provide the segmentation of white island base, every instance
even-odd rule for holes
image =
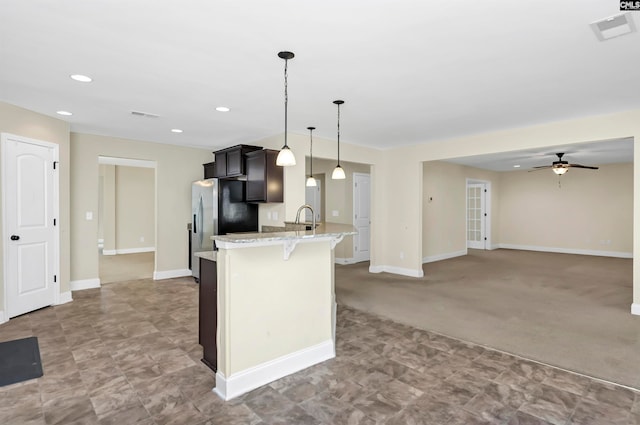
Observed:
[[[217,321],[217,367],[215,392],[223,399],[228,400],[290,374],[335,357],[335,318],[336,310],[334,280],[334,247],[346,234],[354,234],[353,227],[328,224],[314,231],[213,236],[219,249],[217,255],[218,302]]]

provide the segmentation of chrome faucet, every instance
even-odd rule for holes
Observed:
[[[315,214],[313,209],[310,205],[306,204],[305,204],[300,207],[297,211],[295,222],[297,224],[301,223],[300,222],[300,215],[301,211],[305,209],[309,209],[311,211],[312,217],[312,230],[315,230],[316,226],[316,219]]]

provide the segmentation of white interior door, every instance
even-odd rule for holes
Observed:
[[[486,189],[485,184],[479,183],[469,183],[467,186],[467,247],[474,249],[485,249],[486,245],[485,218],[486,214]]]
[[[58,239],[56,230],[57,222],[58,192],[57,173],[58,145],[19,137],[11,135],[2,134],[3,153],[3,197],[5,270],[5,298],[7,318],[14,317],[55,303],[59,285],[57,278]]]
[[[305,203],[309,205],[313,208],[316,218],[316,222],[321,222],[322,203],[321,200],[321,181],[318,179],[316,179],[316,186],[309,187],[305,186]],[[312,222],[312,218],[311,213],[308,209],[305,209],[305,222]]]
[[[358,262],[370,260],[370,226],[371,222],[370,207],[370,174],[354,173],[353,185],[353,205],[354,219],[353,223],[359,233],[353,237],[353,242],[354,260]]]

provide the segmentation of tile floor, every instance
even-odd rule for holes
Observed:
[[[215,424],[354,424],[466,424],[640,424],[640,393],[607,384],[429,332],[419,330],[349,308],[339,308],[337,330],[337,357],[261,388],[229,402],[224,402],[211,392],[215,375],[200,362],[201,350],[198,344],[197,315],[197,287],[190,278],[162,281],[142,280],[109,284],[99,289],[74,292],[72,303],[40,310],[11,320],[0,326],[0,342],[35,335],[39,340],[44,370],[42,378],[0,388],[0,424],[192,424],[196,425]]]

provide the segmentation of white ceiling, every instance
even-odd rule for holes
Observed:
[[[280,50],[292,50],[297,56],[289,62],[289,132],[307,134],[306,126],[318,127],[314,135],[335,140],[336,110],[333,99],[345,99],[341,112],[341,139],[345,142],[383,149],[508,128],[640,108],[640,34],[636,33],[600,42],[588,24],[620,13],[618,0],[538,0],[533,2],[458,0],[269,0],[194,0],[182,2],[165,0],[2,0],[0,19],[0,100],[71,122],[72,131],[215,149],[283,133],[283,61],[276,56]],[[87,74],[95,80],[87,85],[70,80],[69,74]],[[130,116],[132,110],[158,114],[156,119]],[[58,117],[56,110],[71,110],[72,117]],[[232,108],[227,114],[214,111],[220,104]],[[170,133],[172,127],[184,130],[182,134]]]

